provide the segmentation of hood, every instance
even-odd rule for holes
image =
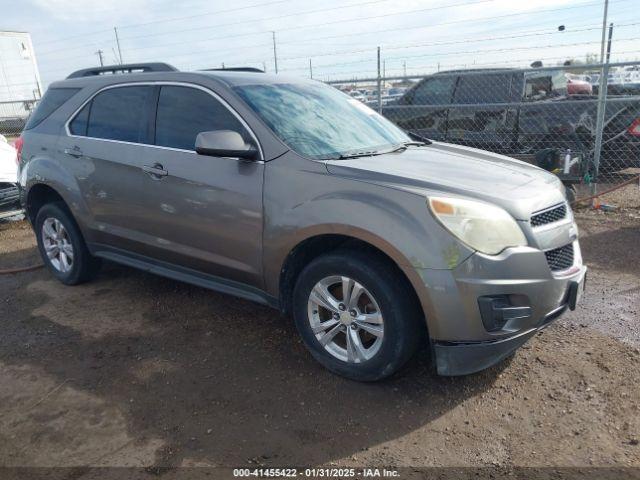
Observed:
[[[15,148],[0,138],[0,182],[17,183],[17,175],[16,152]]]
[[[463,146],[435,142],[425,147],[411,147],[404,151],[369,157],[327,161],[327,170],[332,174],[401,189],[424,195],[445,194],[474,198],[497,204],[511,213],[516,219],[527,220],[533,212],[564,201],[564,187],[556,176],[542,169],[509,157]]]

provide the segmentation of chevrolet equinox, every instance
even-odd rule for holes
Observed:
[[[272,306],[292,317],[308,350],[325,368],[351,379],[371,382],[394,374],[423,344],[430,348],[438,374],[461,375],[479,371],[502,360],[568,309],[574,309],[584,290],[586,268],[582,262],[577,229],[560,180],[544,170],[507,157],[467,147],[436,142],[408,134],[357,100],[317,81],[239,70],[183,72],[161,63],[85,69],[52,84],[26,126],[18,145],[20,198],[36,234],[39,250],[51,274],[68,286],[90,280],[104,259]]]

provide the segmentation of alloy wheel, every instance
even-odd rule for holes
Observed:
[[[45,219],[42,225],[42,240],[45,252],[50,262],[55,269],[63,273],[67,273],[73,268],[74,252],[69,235],[63,224],[56,218],[49,217]]]
[[[361,284],[353,279],[343,276],[330,276],[318,281],[310,293],[308,303],[308,319],[312,330],[316,338],[326,351],[339,360],[350,363],[362,363],[374,357],[381,347],[384,335],[384,320],[378,304],[372,294]]]

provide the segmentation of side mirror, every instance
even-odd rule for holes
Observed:
[[[197,153],[202,155],[222,157],[234,157],[253,160],[257,157],[258,153],[257,149],[251,144],[247,144],[238,132],[229,130],[217,130],[198,133],[196,139],[195,148]]]

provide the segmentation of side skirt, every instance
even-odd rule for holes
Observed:
[[[169,278],[252,301],[275,308],[279,308],[279,303],[277,299],[257,288],[244,284],[176,265],[100,244],[90,244],[89,248],[93,255],[110,261]]]

